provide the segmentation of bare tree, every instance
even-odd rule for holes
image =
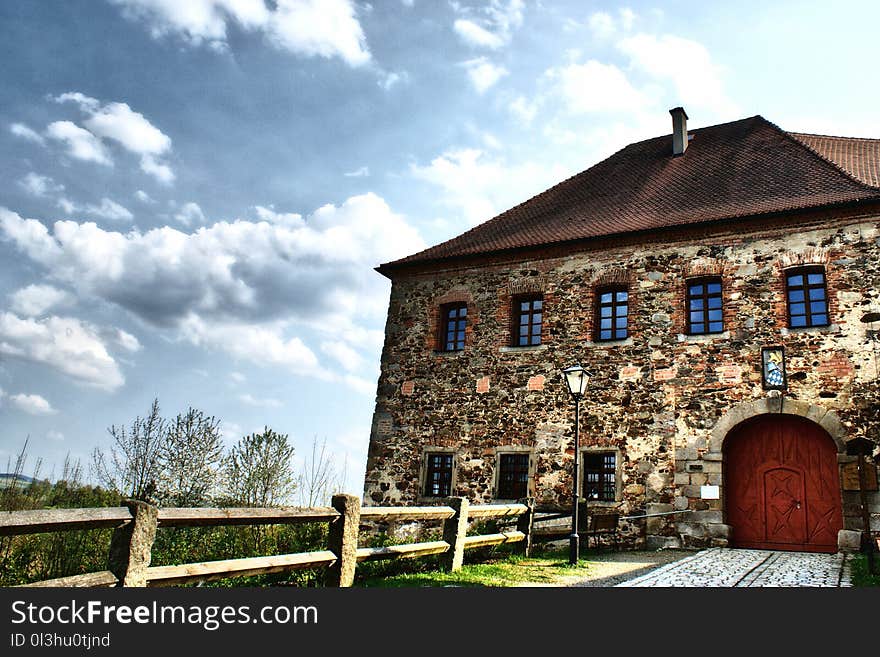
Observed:
[[[303,461],[303,466],[297,478],[298,503],[302,506],[310,507],[327,504],[333,494],[342,490],[345,484],[347,461],[343,463],[342,468],[338,469],[336,465],[331,459],[326,448],[326,437],[319,445],[316,435],[312,442],[310,456]]]
[[[216,490],[223,451],[219,420],[213,416],[207,416],[201,411],[191,407],[184,413],[180,414],[172,421],[167,423],[165,436],[159,456],[161,471],[159,483],[159,496],[164,503],[175,506],[196,506],[204,504]]]
[[[93,474],[103,485],[123,495],[136,499],[155,502],[161,466],[161,459],[167,435],[165,427],[166,423],[160,414],[158,399],[154,399],[149,413],[146,418],[136,417],[128,431],[122,426],[112,425],[108,430],[115,444],[110,448],[109,456],[99,448],[94,449],[92,455]]]
[[[295,490],[296,484],[292,464],[294,450],[286,434],[279,434],[265,426],[264,432],[251,434],[241,438],[228,455],[225,468],[227,493],[233,502],[250,506],[274,506],[287,504]]]

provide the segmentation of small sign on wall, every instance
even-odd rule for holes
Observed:
[[[708,499],[715,500],[720,499],[720,487],[717,485],[702,485],[700,489],[700,495],[701,499]]]

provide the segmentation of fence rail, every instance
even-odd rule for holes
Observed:
[[[465,550],[517,542],[526,555],[530,551],[534,510],[533,501],[521,504],[470,505],[465,498],[450,498],[447,505],[424,507],[361,507],[359,498],[349,495],[335,495],[331,507],[237,508],[159,508],[137,501],[126,501],[123,507],[0,512],[0,536],[105,528],[114,528],[107,570],[31,583],[28,587],[143,587],[168,586],[227,578],[277,573],[310,568],[326,568],[330,586],[352,586],[357,562],[441,555],[444,567],[451,572],[461,567]],[[158,528],[313,523],[329,523],[327,550],[161,566],[150,566],[152,548]],[[443,540],[381,547],[357,547],[361,523],[416,521],[442,521]],[[469,520],[493,518],[516,522],[516,530],[480,535],[467,535]]]

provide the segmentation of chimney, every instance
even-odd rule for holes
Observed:
[[[675,107],[669,111],[673,119],[673,131],[672,135],[673,151],[673,155],[680,155],[684,153],[688,145],[687,122],[687,115],[685,111],[682,107]]]

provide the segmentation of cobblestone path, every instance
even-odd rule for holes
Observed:
[[[850,567],[845,555],[720,548],[713,548],[698,553],[654,570],[649,573],[617,585],[625,587],[851,587]]]

